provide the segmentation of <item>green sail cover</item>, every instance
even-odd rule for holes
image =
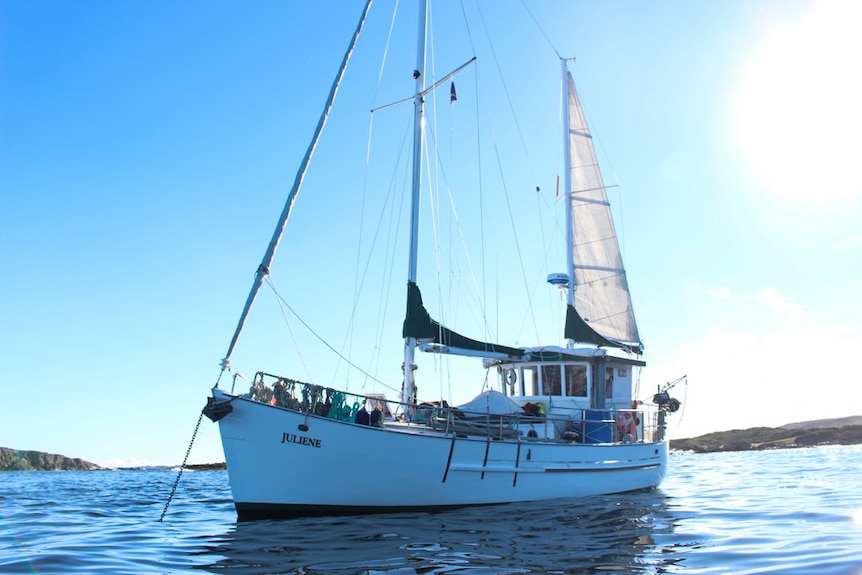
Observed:
[[[601,335],[596,331],[584,320],[573,306],[567,304],[567,310],[564,337],[577,342],[593,344],[599,346],[606,346],[624,349],[640,354],[642,351],[642,345],[617,341],[606,338]]]
[[[490,353],[502,353],[519,358],[525,354],[524,350],[475,340],[459,334],[443,326],[432,318],[423,304],[421,293],[416,283],[408,281],[407,306],[406,316],[403,326],[402,335],[406,338],[411,337],[423,342],[431,342],[448,347]]]

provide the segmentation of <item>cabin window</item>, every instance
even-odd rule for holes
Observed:
[[[565,365],[566,396],[587,397],[587,377],[585,365]]]
[[[606,368],[605,394],[605,398],[612,398],[613,396],[614,368]]]
[[[523,370],[522,383],[525,389],[529,389],[529,394],[535,396],[540,395],[539,390],[537,369],[534,367],[525,367]]]
[[[542,384],[544,395],[558,396],[562,394],[560,365],[545,365],[541,367],[542,373]]]

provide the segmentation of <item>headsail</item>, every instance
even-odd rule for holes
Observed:
[[[606,190],[598,163],[592,139],[571,75],[566,71],[569,166],[569,195],[572,227],[571,244],[574,310],[569,309],[569,314],[576,311],[578,318],[567,318],[565,335],[568,339],[601,345],[611,345],[638,350],[642,347],[634,315],[629,291]]]

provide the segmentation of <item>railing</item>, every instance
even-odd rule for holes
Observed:
[[[300,412],[338,420],[382,427],[388,423],[457,435],[489,437],[496,439],[522,439],[526,441],[543,441],[593,443],[613,443],[658,442],[664,437],[664,412],[657,409],[615,410],[609,409],[553,408],[549,414],[537,413],[493,414],[486,412],[471,412],[451,407],[444,402],[409,405],[387,399],[381,394],[362,395],[333,389],[259,371],[254,378],[247,397],[255,401]]]
[[[381,395],[372,394],[366,395],[354,394],[259,371],[255,376],[248,394],[249,398],[259,402],[300,412],[346,421],[382,425],[383,419],[393,419],[394,415],[390,410],[389,404],[394,402],[387,400]],[[266,382],[272,381],[271,386]]]

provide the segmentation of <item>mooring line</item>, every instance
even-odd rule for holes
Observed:
[[[175,481],[164,508],[158,521],[162,522],[168,510],[170,504],[175,494],[183,472],[185,468],[194,442],[203,418],[204,414],[202,410],[196,425],[189,445]]]

